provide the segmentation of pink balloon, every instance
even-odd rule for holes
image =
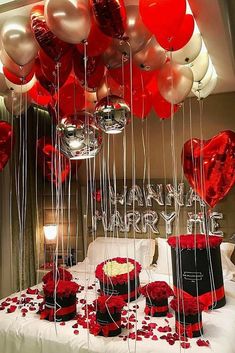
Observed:
[[[193,82],[193,75],[192,70],[188,67],[169,62],[168,62],[160,69],[157,80],[159,91],[163,98],[165,98],[169,103],[176,104],[182,102],[186,98],[190,92],[192,88]]]

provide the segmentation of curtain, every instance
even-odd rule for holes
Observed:
[[[0,108],[1,120],[6,120],[13,123],[14,129],[14,149],[10,160],[0,175],[0,202],[1,228],[0,241],[1,249],[0,266],[1,272],[0,295],[2,297],[19,290],[36,284],[37,254],[37,241],[36,232],[39,227],[41,207],[40,202],[40,191],[42,187],[43,180],[37,167],[36,162],[36,142],[37,138],[46,134],[50,136],[50,118],[48,114],[42,110],[31,107],[26,114],[16,118],[11,117],[5,110],[1,100]]]

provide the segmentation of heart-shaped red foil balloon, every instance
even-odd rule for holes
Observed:
[[[11,125],[8,122],[4,121],[0,121],[0,171],[2,171],[7,163],[10,157],[13,144],[13,129]]]
[[[32,8],[31,15],[31,27],[35,37],[39,44],[41,48],[45,51],[47,55],[55,61],[59,61],[59,60],[71,47],[71,45],[61,40],[54,35],[50,30],[46,23],[44,15],[44,5],[38,5]]]
[[[182,153],[182,162],[185,176],[192,187],[203,200],[212,208],[227,195],[229,191],[235,183],[235,132],[227,130],[220,133],[209,140],[205,141],[196,138],[188,140],[184,145]]]
[[[38,159],[38,164],[42,171],[44,176],[48,181],[52,180],[55,185],[62,183],[68,178],[70,170],[70,164],[68,159],[53,146],[49,137],[42,137],[37,141]]]

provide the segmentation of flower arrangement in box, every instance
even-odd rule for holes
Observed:
[[[143,287],[140,288],[140,293],[146,297],[146,301],[145,314],[148,315],[156,317],[165,316],[167,313],[169,309],[168,304],[168,299],[169,297],[174,295],[172,290],[168,284],[166,282],[162,281],[156,281],[148,284]]]
[[[45,284],[50,281],[60,280],[67,281],[71,281],[73,277],[71,273],[65,269],[60,267],[58,268],[56,270],[56,268],[44,275],[42,279],[43,283]]]
[[[197,337],[201,336],[203,332],[202,317],[202,312],[205,308],[204,303],[200,302],[198,298],[194,297],[188,298],[181,297],[172,299],[170,304],[171,308],[175,311],[175,323],[176,331],[180,336],[183,335],[191,338],[193,337]]]
[[[111,337],[119,335],[121,332],[121,313],[122,309],[126,304],[122,296],[109,296],[103,295],[96,299],[93,304],[96,308],[96,320],[90,323],[90,333],[107,337]]]
[[[100,283],[101,293],[105,295],[115,295],[122,296],[124,300],[128,301],[129,300],[131,301],[136,299],[139,295],[138,288],[139,290],[139,274],[141,271],[141,265],[136,261],[134,259],[117,257],[105,261],[98,265],[96,268],[95,274]]]
[[[48,281],[43,287],[45,299],[44,307],[40,314],[40,319],[47,319],[50,321],[67,321],[72,319],[76,314],[76,294],[79,290],[79,286],[76,282],[60,280],[58,282],[52,281]]]

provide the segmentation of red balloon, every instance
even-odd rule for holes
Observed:
[[[36,58],[35,61],[35,75],[37,79],[40,84],[48,93],[53,95],[55,92],[55,87],[53,83],[49,80],[46,77],[42,71],[41,64],[39,58]]]
[[[205,202],[212,208],[221,200],[226,196],[234,184],[235,182],[235,132],[227,130],[222,132],[210,139],[206,141],[195,138],[188,140],[184,145],[182,153],[182,162],[185,175],[190,185]]]
[[[41,106],[46,106],[46,108],[51,101],[52,101],[52,97],[44,87],[38,82],[35,83],[35,84],[28,93],[34,103]]]
[[[87,56],[98,56],[102,54],[110,44],[112,40],[111,38],[107,36],[101,31],[100,30],[95,21],[93,17],[92,16],[91,29],[88,38],[87,37],[86,52]],[[76,45],[77,48],[80,53],[84,54],[84,44],[80,43],[81,44]]]
[[[39,51],[39,57],[43,74],[56,88],[58,84],[59,81],[59,87],[62,87],[66,81],[72,69],[72,58],[73,50],[71,50],[61,57],[60,62],[59,64],[52,60],[51,58],[46,55],[44,51],[40,50]],[[56,74],[59,73],[58,75]]]
[[[21,78],[17,76],[8,69],[7,67],[3,66],[3,72],[5,76],[8,80],[14,84],[21,85],[26,84],[31,81],[34,75],[34,70],[33,70],[25,77],[21,77]]]
[[[12,148],[14,141],[13,129],[11,125],[7,122],[2,120],[1,122],[0,120],[0,172],[3,170],[9,159],[11,155],[12,149]]]
[[[56,186],[62,183],[68,178],[70,171],[70,163],[68,159],[54,147],[51,143],[51,139],[44,136],[37,141],[38,161],[37,159],[38,164],[42,171],[44,176],[48,181],[52,181]],[[61,167],[59,170],[59,165]]]
[[[76,51],[74,54],[73,60],[74,68],[74,72],[78,79],[81,85],[89,91],[95,91],[98,86],[99,86],[104,75],[105,67],[101,59],[101,57],[87,57],[86,72],[86,87],[84,87],[85,85],[85,76],[84,57],[83,55]]]
[[[174,51],[178,50],[182,48],[188,43],[191,38],[194,31],[194,26],[195,24],[193,16],[190,14],[186,14],[184,18],[183,22],[179,29],[175,34],[174,36],[170,38],[160,34],[156,34],[157,39],[159,43],[162,47],[168,51]]]
[[[50,30],[46,23],[44,15],[44,5],[37,5],[32,8],[31,13],[31,28],[34,35],[36,39],[40,46],[51,59],[57,61],[67,52],[68,52],[71,47],[71,45],[61,40],[54,35]]]
[[[185,15],[186,9],[186,0],[139,0],[139,7],[143,22],[150,31],[155,34],[159,34],[163,35],[167,38],[171,38],[177,31],[182,23]]]
[[[126,12],[125,5],[123,0],[91,0],[91,4],[95,20],[101,31],[106,35],[115,38],[122,39],[126,28]]]
[[[147,117],[147,116],[150,112],[152,107],[151,94],[146,87],[142,89],[134,90],[132,92],[132,111],[135,117],[143,119]],[[126,90],[125,92],[125,99],[130,106],[131,106],[131,93],[129,89],[126,94]]]
[[[173,114],[177,112],[179,109],[181,105],[179,104],[175,104],[171,105],[171,103],[167,102],[161,95],[158,91],[152,96],[152,101],[153,107],[155,111],[159,118],[164,119],[171,118],[172,111],[173,109]]]
[[[59,97],[59,106],[60,118],[67,116],[73,115],[82,110],[83,110],[85,103],[85,95],[84,90],[73,75],[70,75],[70,76],[64,85],[59,91],[59,95],[57,93],[54,98],[57,102]]]
[[[102,198],[101,194],[101,190],[97,190],[97,191],[93,193],[93,198],[96,202],[100,203]]]
[[[152,79],[155,74],[156,76],[156,71],[145,71],[138,69],[140,68],[133,64],[132,63],[130,67],[130,63],[127,63],[122,67],[114,69],[109,69],[109,72],[113,79],[120,84],[126,87],[131,87],[131,78],[132,80],[132,86],[134,89],[143,88]]]

